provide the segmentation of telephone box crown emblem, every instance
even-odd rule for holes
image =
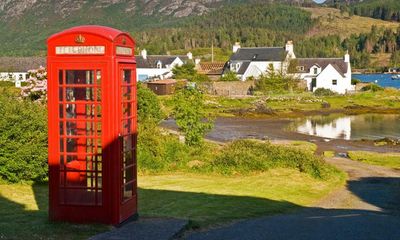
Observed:
[[[85,42],[85,37],[80,34],[81,35],[79,35],[75,38],[75,42],[78,43],[82,44],[83,43]]]

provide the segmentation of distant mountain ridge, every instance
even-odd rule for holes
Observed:
[[[83,9],[91,9],[95,11],[103,9],[107,10],[112,9],[123,9],[125,13],[130,15],[134,14],[138,14],[146,16],[155,15],[159,14],[168,16],[181,17],[196,15],[201,15],[219,7],[239,3],[274,3],[290,3],[295,4],[312,3],[312,0],[40,0],[0,0],[0,20],[7,22],[17,19],[31,12],[37,13],[37,17],[43,17],[46,13],[51,15],[56,14],[64,19]]]

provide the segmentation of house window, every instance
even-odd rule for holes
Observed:
[[[335,79],[333,80],[332,81],[332,85],[337,85],[337,80]]]
[[[163,62],[159,61],[157,63],[157,68],[161,69],[162,67],[162,63]]]
[[[240,63],[236,63],[236,70],[237,72],[240,68]]]
[[[298,71],[304,71],[304,66],[298,66],[296,67]]]
[[[314,74],[318,74],[318,68],[314,68],[313,71],[314,69]]]

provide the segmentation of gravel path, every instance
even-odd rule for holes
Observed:
[[[239,222],[232,225],[203,232],[195,232],[183,237],[184,239],[195,240],[207,239],[212,240],[248,240],[293,239],[300,240],[305,239],[309,240],[334,239],[400,239],[400,171],[393,170],[377,166],[373,166],[343,158],[332,158],[327,160],[349,174],[347,186],[332,193],[314,206],[293,214],[273,216]]]

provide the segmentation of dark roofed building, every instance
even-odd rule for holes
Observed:
[[[233,55],[231,56],[224,69],[224,73],[228,72],[228,71],[236,73],[239,79],[243,80],[243,81],[249,78],[255,78],[266,72],[269,66],[272,65],[276,70],[280,70],[290,59],[295,57],[293,50],[293,43],[290,41],[288,41],[285,47],[263,47],[245,48],[241,48],[240,44],[236,43],[233,47]]]
[[[0,72],[27,72],[28,70],[37,69],[41,66],[46,67],[46,57],[0,57]]]
[[[261,48],[242,48],[238,49],[238,51],[231,56],[230,61],[255,61],[280,62],[284,61],[287,55],[287,51],[282,47],[265,47]]]
[[[348,65],[344,60],[343,58],[297,58],[298,64],[297,68],[299,73],[308,73],[312,67],[316,65],[323,69],[324,69],[329,65],[331,65],[343,76],[347,73],[348,69]]]

